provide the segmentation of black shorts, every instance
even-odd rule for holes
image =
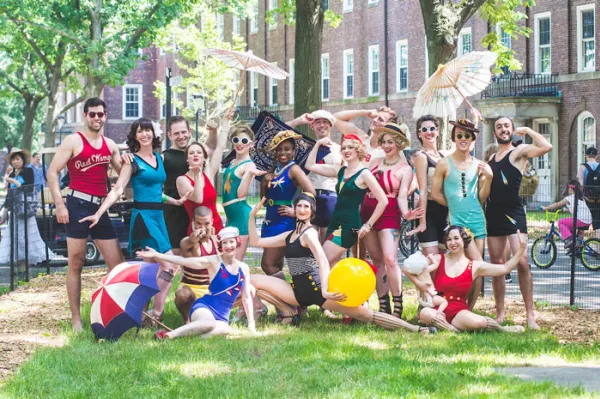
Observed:
[[[590,202],[586,201],[586,205],[587,205],[590,211],[592,218],[593,222],[592,223],[594,229],[600,229],[600,202]]]
[[[316,213],[314,218],[312,224],[319,227],[326,227],[329,225],[330,219],[336,204],[337,200],[337,195],[334,191],[322,190],[318,189],[316,198]]]
[[[116,234],[106,211],[101,217],[99,221],[94,227],[90,228],[90,222],[79,223],[79,220],[88,216],[95,214],[100,205],[69,195],[66,196],[66,205],[69,215],[69,221],[66,226],[66,233],[67,237],[79,239],[86,239],[91,235],[92,239],[108,240],[117,238]]]
[[[292,276],[292,286],[296,300],[300,306],[305,307],[312,305],[322,306],[326,300],[323,297],[321,291],[321,286],[318,271],[312,271],[314,272]]]
[[[504,207],[496,205],[492,205],[488,204],[485,211],[487,232],[488,237],[498,237],[516,234],[517,228],[522,234],[527,234],[527,226],[526,213],[524,207],[520,204],[512,206]]]
[[[442,244],[443,246],[443,237],[447,226],[448,208],[432,200],[427,200],[426,219],[426,230],[423,232],[418,234],[418,237],[421,248],[432,247]]]
[[[187,231],[189,224],[189,217],[184,207],[164,204],[164,217],[170,242],[172,248],[180,248],[180,243],[183,238],[187,236]]]

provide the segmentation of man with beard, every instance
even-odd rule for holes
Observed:
[[[99,221],[94,227],[90,228],[91,222],[79,223],[81,219],[95,214],[107,194],[107,172],[110,163],[118,174],[121,168],[120,154],[116,144],[101,133],[106,119],[106,104],[99,98],[90,98],[84,103],[83,114],[84,130],[70,135],[64,139],[50,165],[47,172],[48,183],[56,208],[57,223],[66,224],[68,260],[67,283],[67,290],[72,318],[72,327],[75,332],[83,331],[80,312],[81,292],[81,274],[85,261],[86,245],[90,234],[108,267],[109,271],[118,264],[124,261],[116,234],[107,213],[103,214]],[[60,190],[58,175],[66,165],[70,176],[70,182],[65,204]]]
[[[325,177],[315,173],[309,173],[308,177],[315,189],[317,195],[316,198],[317,210],[312,224],[318,227],[320,242],[324,244],[326,231],[333,211],[337,201],[337,195],[335,189],[337,182],[336,178]],[[291,121],[287,122],[289,126],[294,128],[300,125],[308,124],[315,133],[317,140],[331,137],[331,130],[335,124],[336,120],[334,116],[329,112],[324,110],[318,110],[312,113],[306,113]],[[339,145],[332,142],[327,146],[321,146],[317,155],[317,164],[340,165],[342,161]]]
[[[493,172],[491,190],[486,210],[489,254],[491,263],[503,263],[507,241],[514,255],[518,249],[520,240],[516,233],[520,230],[522,240],[527,240],[527,228],[526,213],[519,196],[522,176],[528,158],[540,157],[552,150],[552,144],[542,135],[527,127],[520,127],[515,129],[513,121],[507,117],[499,117],[494,122],[494,135],[498,143],[498,152],[490,158],[489,164]],[[526,251],[521,258],[517,268],[519,284],[525,305],[528,326],[532,329],[539,330],[533,310],[533,284]],[[504,306],[505,289],[506,289],[504,277],[494,277],[493,286],[497,312],[497,322],[503,322],[505,313]],[[532,139],[532,144],[523,144],[515,147],[512,142],[514,133],[522,138],[527,135]]]

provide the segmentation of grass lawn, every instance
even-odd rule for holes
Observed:
[[[443,333],[425,337],[420,335],[397,331],[392,332],[358,323],[348,326],[322,318],[317,309],[312,309],[300,327],[276,326],[269,321],[259,323],[260,337],[251,337],[242,326],[234,326],[234,335],[228,338],[219,337],[205,340],[195,337],[166,342],[153,341],[151,331],[142,330],[137,338],[132,330],[117,343],[95,343],[89,327],[82,335],[69,335],[66,346],[59,348],[38,348],[35,353],[0,390],[0,397],[49,398],[278,398],[435,398],[494,397],[527,398],[554,397],[558,398],[592,396],[581,389],[567,389],[548,383],[525,382],[499,373],[495,368],[514,365],[549,365],[568,362],[598,363],[599,346],[562,345],[548,332],[514,335],[490,333],[456,335]],[[166,306],[165,323],[174,327],[180,323],[174,304],[170,302]],[[406,312],[409,319],[414,319],[416,310],[412,301]],[[89,301],[82,313],[89,316]]]

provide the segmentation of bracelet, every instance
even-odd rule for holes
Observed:
[[[162,201],[163,203],[167,203],[168,202],[168,198],[170,197],[166,196],[168,195],[162,194]]]
[[[364,226],[366,226],[370,229],[368,230],[372,230],[372,225],[369,223],[367,222],[362,225]]]

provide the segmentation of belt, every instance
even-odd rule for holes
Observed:
[[[132,206],[136,209],[145,210],[163,210],[163,204],[162,202],[156,203],[158,202],[142,202],[134,201]]]
[[[290,201],[282,200],[278,200],[268,199],[267,201],[267,205],[270,206],[289,206],[293,203]]]
[[[234,199],[226,202],[221,205],[224,207],[225,207],[230,205],[241,201],[245,201],[246,199],[245,195],[244,197]]]
[[[315,190],[317,195],[323,195],[328,196],[337,197],[337,193],[334,191],[322,189],[317,189]]]
[[[91,195],[77,190],[71,189],[69,193],[67,194],[72,196],[72,197],[81,199],[90,202],[94,204],[99,205],[102,203],[106,196],[101,196],[103,197]]]

